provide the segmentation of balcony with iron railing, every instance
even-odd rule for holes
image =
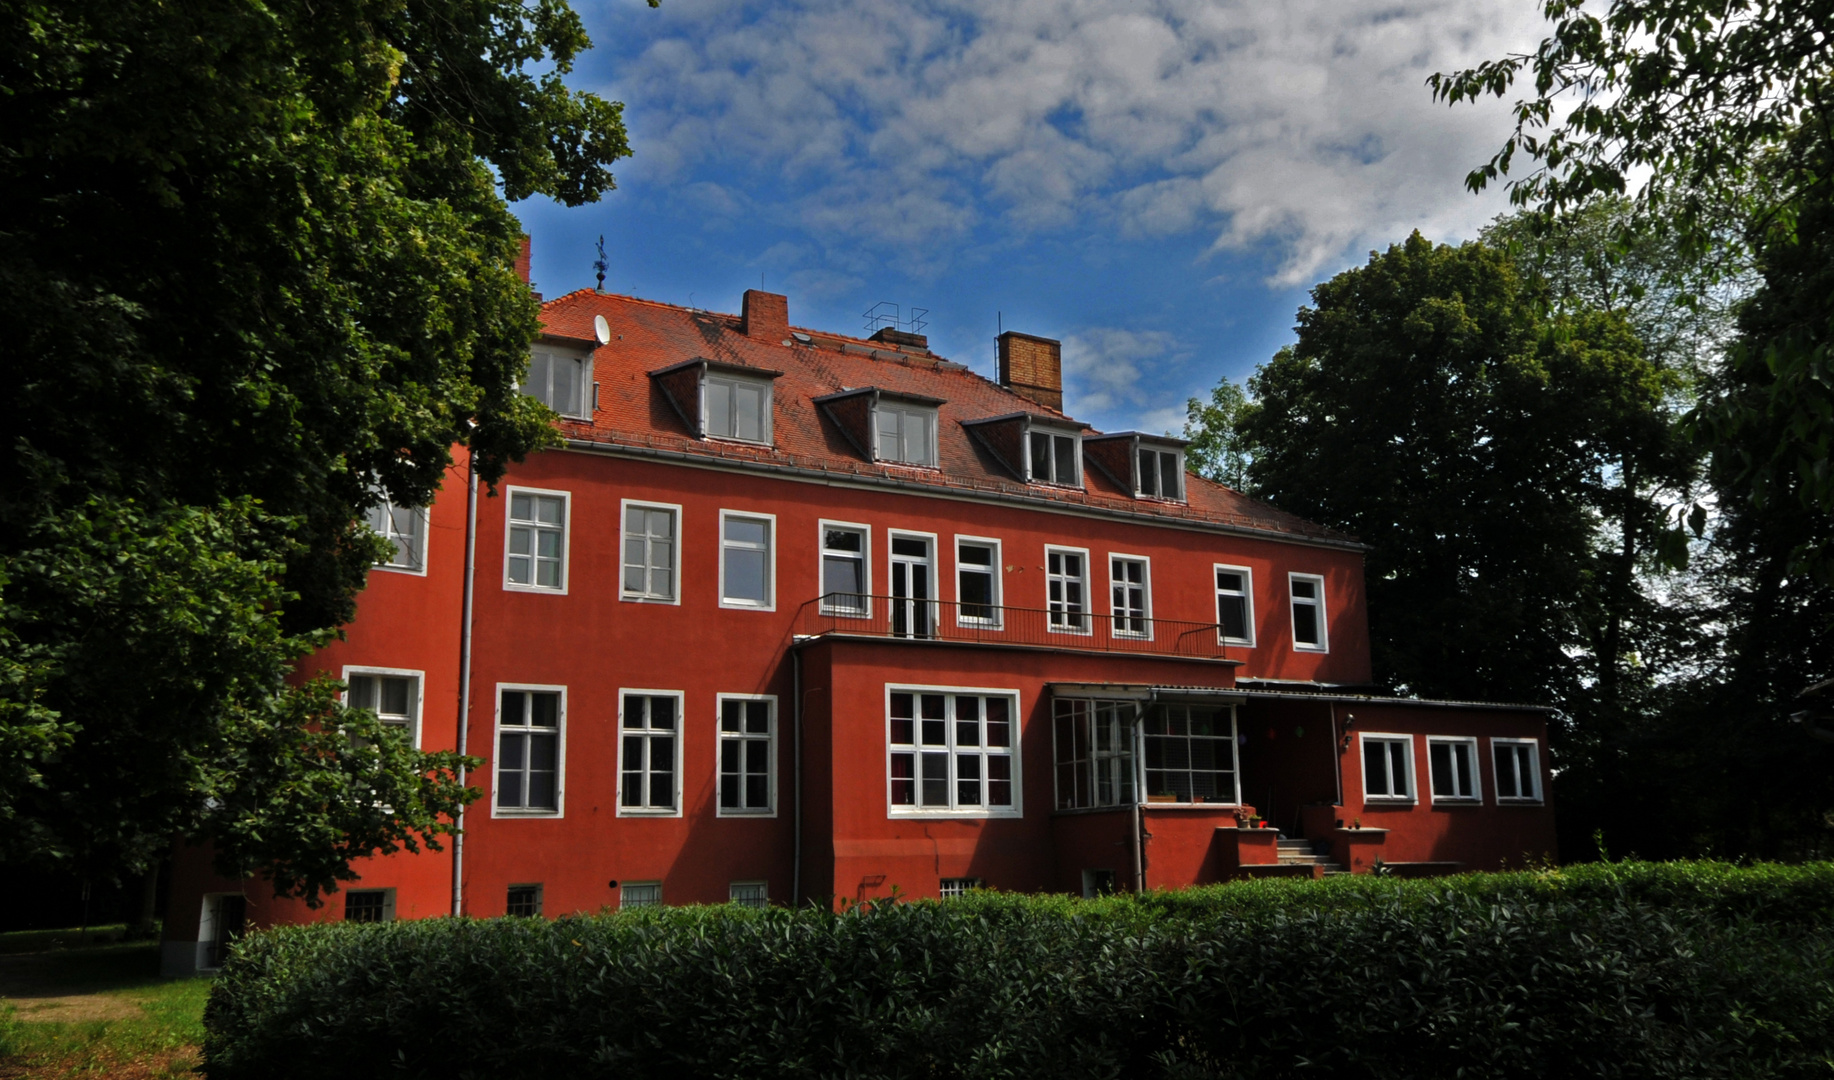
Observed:
[[[1218,624],[1159,619],[1128,613],[1100,614],[1071,604],[1040,609],[880,595],[830,593],[804,603],[799,611],[795,633],[800,637],[850,637],[1054,649],[1222,660],[1228,659]]]

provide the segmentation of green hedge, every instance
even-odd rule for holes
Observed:
[[[1834,1065],[1834,866],[1623,865],[1407,882],[1362,878],[1314,883],[1271,882],[1094,901],[978,894],[954,902],[880,905],[842,915],[812,911],[676,908],[554,920],[449,920],[288,928],[252,935],[218,978],[207,1012],[206,1069],[212,1080],[393,1074],[467,1078],[882,1076],[1455,1077],[1831,1077]]]

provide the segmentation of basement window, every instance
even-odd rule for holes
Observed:
[[[541,884],[509,885],[507,892],[506,916],[530,918],[542,916],[543,887]]]
[[[976,877],[961,877],[959,878],[943,878],[940,882],[940,898],[945,899],[956,899],[965,896],[971,891],[983,887],[983,879]]]
[[[734,881],[729,884],[729,902],[736,905],[752,908],[764,908],[769,906],[768,888],[767,881]]]
[[[346,893],[344,922],[375,923],[394,921],[394,889],[379,889],[375,890],[354,890]]]

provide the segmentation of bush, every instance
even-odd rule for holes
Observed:
[[[554,920],[452,920],[283,928],[251,936],[220,975],[207,1010],[206,1070],[213,1079],[398,1073],[456,1078],[745,1076],[1052,1077],[1828,1076],[1834,1049],[1834,868],[1618,865],[1405,882],[1360,877],[1316,883],[1269,882],[1091,901],[981,893],[953,902],[873,905],[846,913],[706,907],[650,910]]]

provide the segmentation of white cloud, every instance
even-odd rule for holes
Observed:
[[[626,171],[687,183],[708,166],[753,170],[752,212],[805,231],[824,248],[869,247],[938,273],[960,249],[990,240],[1089,223],[1147,237],[1203,231],[1218,251],[1273,244],[1276,284],[1304,283],[1416,228],[1435,238],[1464,237],[1503,206],[1499,197],[1473,198],[1461,187],[1464,174],[1499,146],[1508,124],[1502,107],[1435,106],[1423,82],[1428,75],[1531,46],[1541,30],[1537,6],[1524,0],[1151,0],[1127,6],[1095,0],[1009,0],[993,5],[962,0],[806,0],[745,8],[712,0],[673,0],[655,20],[657,37],[621,67],[612,92],[627,101],[638,154]]]
[[[1165,429],[1163,414],[1170,408],[1164,404],[1163,386],[1150,375],[1187,357],[1176,336],[1166,331],[1096,326],[1065,337],[1062,348],[1066,402],[1073,416],[1106,428],[1112,419],[1121,419],[1124,426],[1136,423],[1158,425],[1144,428],[1155,433]]]

